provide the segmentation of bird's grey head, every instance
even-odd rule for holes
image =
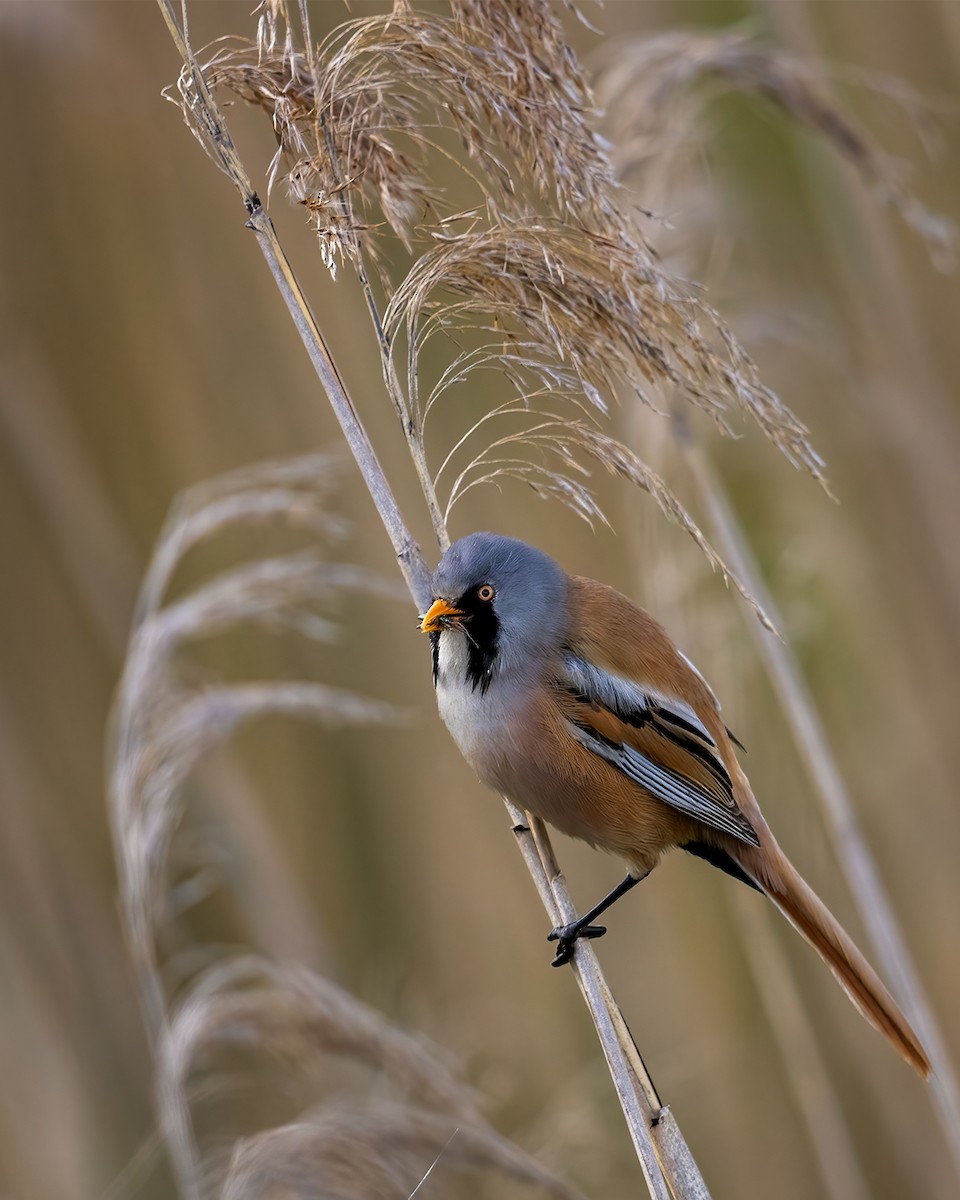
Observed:
[[[485,690],[494,679],[537,670],[546,656],[557,649],[565,638],[567,622],[567,577],[561,567],[543,552],[517,539],[491,533],[474,533],[455,542],[442,557],[433,579],[434,604],[422,621],[422,628],[433,635],[435,671],[440,635],[463,637],[466,643],[466,677],[474,689]]]

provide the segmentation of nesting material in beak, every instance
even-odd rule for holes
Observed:
[[[436,599],[427,612],[421,615],[419,630],[427,633],[438,632],[447,628],[456,627],[464,614],[443,599]]]

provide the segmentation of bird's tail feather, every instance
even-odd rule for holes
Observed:
[[[764,829],[760,837],[765,844],[762,852],[746,846],[738,847],[737,859],[742,867],[820,955],[854,1004],[868,1021],[886,1037],[903,1058],[925,1078],[929,1076],[931,1065],[917,1035],[880,979],[839,923],[782,853],[768,829]]]

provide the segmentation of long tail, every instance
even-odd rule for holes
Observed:
[[[902,1057],[925,1078],[929,1076],[931,1065],[917,1036],[885,986],[838,922],[781,851],[768,827],[763,822],[759,832],[762,844],[759,849],[738,844],[734,856],[745,871],[816,950],[862,1015],[885,1036]]]

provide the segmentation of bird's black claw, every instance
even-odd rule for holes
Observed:
[[[559,967],[570,961],[574,953],[576,942],[579,938],[593,939],[603,936],[606,932],[606,926],[587,925],[578,927],[576,923],[572,923],[565,926],[555,928],[548,935],[547,941],[554,941],[558,943],[556,956],[552,961],[552,966]]]
[[[554,928],[548,935],[547,940],[573,943],[579,938],[597,938],[603,936],[607,931],[605,926],[595,926],[591,925],[579,926],[574,922],[565,926]]]

